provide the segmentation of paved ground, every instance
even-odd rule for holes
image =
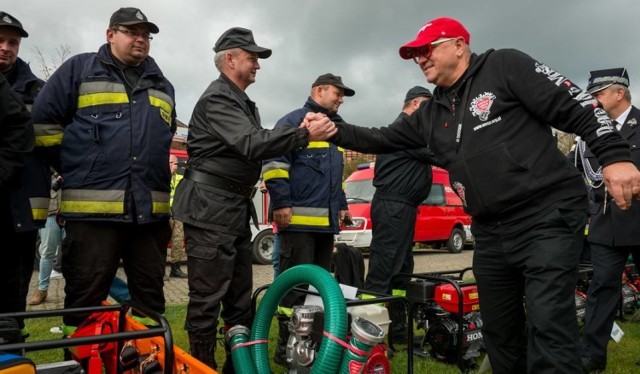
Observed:
[[[456,270],[471,266],[473,250],[466,250],[459,254],[451,254],[443,250],[420,250],[414,256],[416,273],[452,270]],[[65,280],[62,278],[51,280],[46,302],[37,306],[28,306],[28,310],[42,310],[59,309],[63,307],[64,289]],[[168,304],[181,304],[188,302],[188,293],[187,280],[183,279],[169,278],[164,287],[165,295]],[[271,283],[273,279],[273,271],[271,265],[253,265],[254,290],[263,285]],[[29,299],[37,287],[38,272],[34,271],[30,285]],[[127,279],[121,267],[118,273],[123,279]],[[368,260],[365,256],[365,269],[368,265]],[[169,266],[165,271],[169,272]],[[185,265],[182,270],[186,269]]]

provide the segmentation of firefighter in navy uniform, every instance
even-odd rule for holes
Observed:
[[[148,53],[152,36],[160,31],[138,8],[119,8],[111,17],[106,33],[107,42],[95,53],[83,53],[70,58],[59,67],[43,88],[33,107],[34,124],[64,127],[64,136],[60,133],[54,146],[59,150],[60,174],[64,176],[60,212],[66,221],[66,237],[62,244],[62,271],[66,281],[64,308],[99,306],[106,298],[121,259],[128,281],[132,302],[161,314],[165,311],[163,280],[167,244],[170,238],[170,171],[167,167],[171,143],[175,129],[174,88]],[[86,315],[69,315],[63,317],[65,334],[70,334]],[[144,324],[154,323],[149,320],[138,318]]]
[[[280,242],[279,253],[279,270],[283,272],[292,267],[303,264],[315,264],[329,271],[334,241],[334,235],[339,233],[341,222],[351,219],[343,187],[344,158],[342,149],[329,142],[314,142],[305,147],[295,150],[280,157],[265,160],[262,170],[264,180],[270,195],[273,218],[277,225]],[[333,121],[343,121],[337,111],[343,102],[343,98],[354,96],[356,92],[342,83],[342,77],[327,73],[318,77],[312,84],[310,94],[303,106],[285,115],[276,123],[275,128],[297,128],[306,114],[310,112],[323,113]],[[287,359],[286,349],[289,332],[287,322],[291,316],[293,306],[304,303],[304,294],[289,292],[283,299],[276,315],[279,322],[279,335],[278,342],[274,355],[274,362],[286,366]]]
[[[629,210],[622,211],[611,200],[602,182],[601,167],[597,159],[581,139],[576,143],[576,158],[578,167],[582,170],[589,187],[589,211],[591,219],[587,239],[591,248],[591,260],[594,270],[587,297],[581,354],[585,372],[605,369],[607,361],[607,347],[621,294],[621,275],[628,257],[631,253],[636,264],[640,261],[640,201],[634,200]],[[620,135],[629,142],[633,164],[640,168],[640,110],[631,104],[630,83],[628,73],[625,68],[591,71],[587,91],[596,98],[613,121]]]
[[[3,263],[11,267],[0,272],[20,273],[19,279],[14,277],[10,283],[4,283],[0,292],[1,312],[17,312],[26,310],[26,300],[34,262],[38,229],[44,226],[48,214],[50,173],[42,151],[42,146],[46,145],[46,137],[41,128],[35,127],[35,147],[33,152],[28,153],[24,167],[20,168],[15,175],[4,184],[6,189],[2,196],[11,196],[10,201],[14,231],[12,236],[2,236],[7,242],[18,243],[12,246],[12,250],[6,252]],[[26,105],[29,111],[44,82],[33,74],[28,65],[18,56],[21,39],[29,36],[20,21],[8,13],[0,11],[0,71],[8,83]],[[23,323],[19,321],[24,336],[28,335]]]

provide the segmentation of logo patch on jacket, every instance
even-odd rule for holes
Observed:
[[[486,121],[490,113],[491,107],[496,97],[492,92],[486,92],[481,94],[472,100],[471,104],[469,108],[473,116],[478,116],[481,121]]]

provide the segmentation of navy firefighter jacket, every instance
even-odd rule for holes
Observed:
[[[64,177],[60,213],[68,220],[93,220],[144,223],[167,219],[170,213],[170,170],[167,165],[172,138],[176,128],[175,121],[174,89],[150,56],[143,61],[144,69],[135,88],[127,89],[120,70],[109,50],[107,43],[96,53],[86,53],[74,56],[60,66],[43,88],[33,107],[34,125],[48,125],[52,131],[56,126],[63,131],[62,136],[51,136],[52,146],[59,149],[60,174]]]
[[[292,207],[291,224],[286,228],[280,228],[280,231],[339,233],[339,211],[348,209],[343,187],[343,173],[344,165],[342,149],[326,141],[311,141],[307,147],[295,150],[283,156],[265,160],[263,168],[263,179],[270,194],[272,209],[277,209],[283,207]],[[303,107],[287,114],[276,123],[275,128],[284,127],[298,128],[307,112],[321,112],[326,114],[334,121],[343,121],[339,115],[330,113],[324,108],[320,106],[309,97],[307,101]]]
[[[44,227],[47,217],[50,198],[50,174],[48,165],[42,152],[42,145],[38,141],[38,129],[34,125],[35,137],[35,149],[27,155],[25,164],[15,176],[8,181],[7,185],[14,228],[16,232],[30,231]],[[18,57],[10,72],[6,76],[12,88],[21,98],[28,110],[31,110],[33,102],[44,84],[44,81],[35,76],[27,63]]]

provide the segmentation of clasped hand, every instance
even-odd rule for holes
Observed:
[[[306,114],[299,128],[306,128],[309,132],[309,141],[319,141],[326,140],[336,135],[338,130],[334,122],[330,120],[327,116],[321,113],[313,113],[311,112]]]

